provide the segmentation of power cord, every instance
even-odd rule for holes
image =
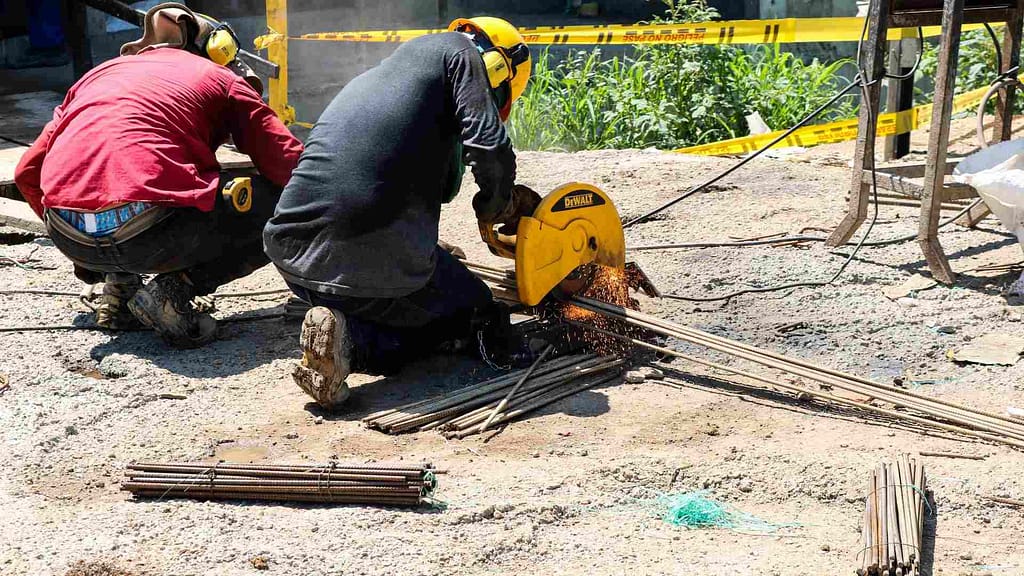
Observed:
[[[878,201],[877,172],[873,153],[870,158],[870,169],[872,177],[872,192],[875,200],[873,215],[867,229],[851,253],[837,270],[828,280],[812,282],[794,282],[776,286],[757,288],[748,288],[735,291],[724,295],[711,297],[701,297],[685,296],[673,293],[663,293],[662,298],[685,301],[700,302],[728,301],[735,297],[747,294],[772,292],[804,287],[821,287],[833,284],[844,272],[864,245],[876,225],[879,214]],[[868,88],[873,82],[861,82],[862,98],[861,104],[865,106],[871,123],[874,123],[877,114],[873,108],[867,93]],[[857,78],[866,78],[865,72],[862,68]]]

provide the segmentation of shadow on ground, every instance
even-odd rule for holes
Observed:
[[[355,421],[375,412],[396,408],[408,404],[447,394],[470,385],[501,375],[502,371],[494,370],[479,360],[468,355],[437,354],[417,361],[405,367],[399,372],[352,388],[352,395],[341,408],[333,412],[328,412],[314,402],[307,403],[304,408],[315,416],[320,416],[327,420]],[[595,417],[607,413],[610,409],[606,395],[593,391],[602,387],[595,388],[575,394],[543,407],[534,412],[519,419],[524,420],[536,416],[558,413],[582,417]]]
[[[190,350],[175,349],[166,344],[152,331],[119,332],[107,342],[94,346],[90,351],[90,357],[97,362],[106,356],[115,353],[130,355],[146,359],[158,366],[176,374],[192,378],[219,378],[244,373],[282,358],[298,358],[298,335],[301,320],[273,316],[282,312],[282,307],[271,308],[227,316],[219,322],[217,340],[201,348]],[[92,316],[83,314],[75,319],[76,326],[86,321],[93,323]]]

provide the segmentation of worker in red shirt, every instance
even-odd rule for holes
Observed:
[[[69,90],[63,103],[17,166],[15,181],[24,198],[44,221],[55,246],[75,263],[75,275],[87,283],[105,282],[103,300],[96,316],[99,326],[122,330],[142,322],[177,347],[197,347],[215,338],[216,323],[210,315],[197,312],[190,303],[195,296],[212,293],[218,286],[247,275],[270,261],[263,252],[262,232],[303,149],[245,78],[245,68],[230,51],[238,47],[232,31],[178,4],[165,2],[147,11],[143,39],[122,46],[121,56],[92,69]],[[214,152],[230,138],[239,151],[250,155],[259,173],[251,175],[251,187],[221,171]],[[239,186],[252,192],[235,203],[222,189],[238,192]],[[157,274],[143,287],[141,274]]]

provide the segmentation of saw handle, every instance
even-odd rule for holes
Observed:
[[[510,242],[505,239],[514,238],[500,234],[496,229],[502,223],[489,223],[479,222],[479,228],[482,240],[487,244],[492,254],[502,257],[515,260],[516,254],[516,246],[515,242]]]

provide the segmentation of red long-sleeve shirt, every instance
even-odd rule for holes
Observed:
[[[248,84],[224,67],[178,48],[159,48],[137,55],[115,58],[91,70],[72,87],[50,121],[16,167],[15,180],[19,190],[37,214],[54,207],[94,211],[127,202],[140,201],[175,207],[195,207],[205,212],[213,209],[219,181],[219,166],[214,151],[231,136],[238,150],[250,156],[261,174],[281,187],[287,182],[303,149],[301,142],[294,137]]]

